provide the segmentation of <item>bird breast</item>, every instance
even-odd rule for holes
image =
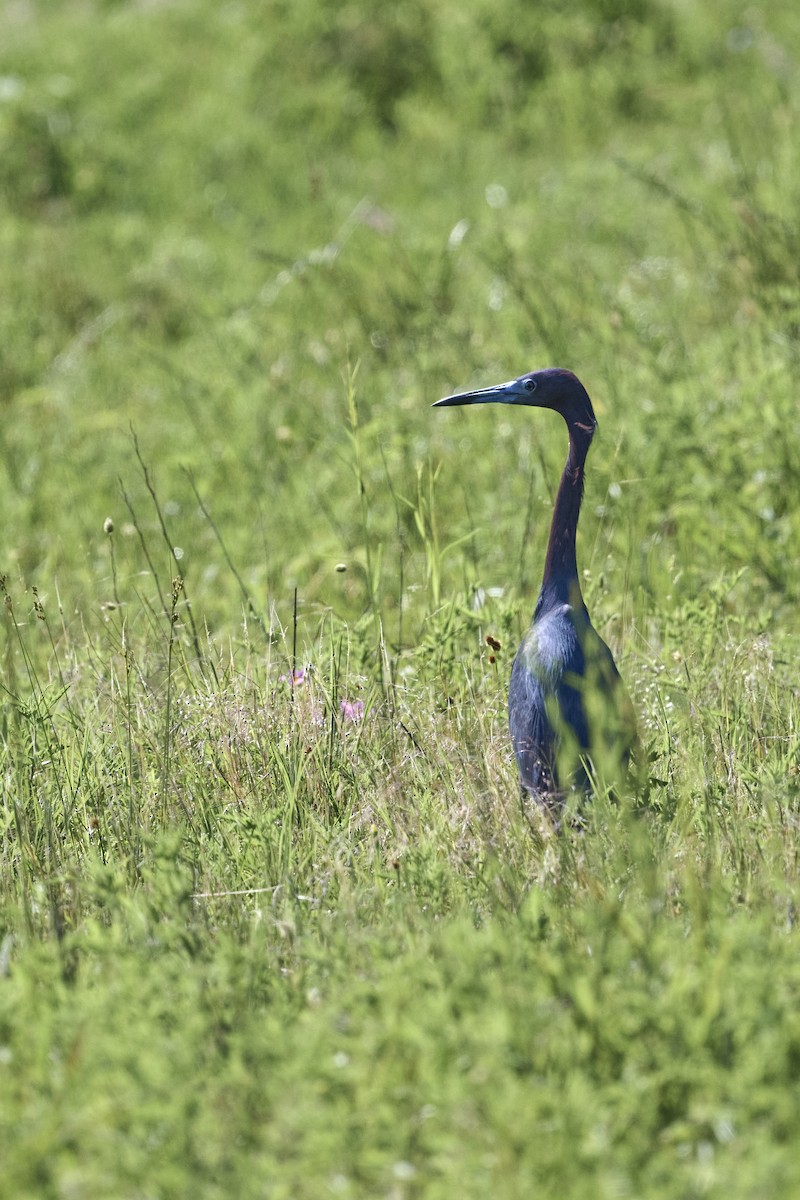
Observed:
[[[542,615],[533,623],[520,646],[519,657],[527,669],[546,690],[554,689],[567,673],[577,675],[582,674],[584,657],[575,623],[573,606],[564,603]]]

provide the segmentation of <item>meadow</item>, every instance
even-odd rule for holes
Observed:
[[[494,2],[211,0],[23,0],[0,8],[0,788],[0,1198],[497,1198],[794,1200],[800,1193],[800,959],[796,937],[800,832],[800,246],[798,165],[800,21],[795,1],[595,0]],[[599,418],[578,541],[584,591],[596,626],[612,648],[636,707],[646,771],[630,794],[593,796],[582,828],[553,829],[520,800],[504,715],[510,662],[534,606],[566,433],[556,416],[535,410],[430,410],[437,397],[551,364],[572,368],[587,386]]]

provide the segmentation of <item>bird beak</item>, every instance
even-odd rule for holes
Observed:
[[[514,404],[527,397],[520,384],[519,380],[513,380],[505,383],[473,391],[451,395],[434,402],[433,407],[464,405],[496,402]]]

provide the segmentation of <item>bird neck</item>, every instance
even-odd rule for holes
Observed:
[[[576,534],[583,493],[585,461],[594,431],[594,424],[571,422],[569,426],[569,447],[567,459],[560,481],[552,519],[541,591],[537,607],[537,614],[553,606],[566,603],[577,609],[584,606],[578,575],[576,556]]]

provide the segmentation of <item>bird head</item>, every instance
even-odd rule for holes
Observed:
[[[434,407],[487,403],[497,403],[547,408],[560,413],[571,428],[582,431],[590,437],[594,433],[597,423],[589,396],[580,381],[571,371],[560,368],[546,368],[528,373],[508,382],[473,391],[451,395],[435,402]]]

